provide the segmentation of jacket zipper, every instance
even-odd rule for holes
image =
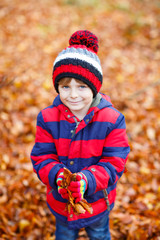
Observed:
[[[76,126],[74,130],[73,131],[73,132],[71,137],[72,139],[75,134],[77,128],[80,122],[79,123],[75,117],[73,117],[76,124]]]
[[[107,205],[107,210],[110,211],[110,205],[108,197],[108,194],[106,189],[103,190],[105,200]]]

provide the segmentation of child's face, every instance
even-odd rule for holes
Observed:
[[[71,111],[71,112],[77,116],[81,115],[84,117],[88,111],[92,102],[93,98],[93,93],[91,89],[86,84],[81,81],[77,80],[73,78],[68,78],[66,79],[70,81],[65,81],[65,79],[60,80],[58,88],[60,96],[60,98],[64,105],[66,105]]]

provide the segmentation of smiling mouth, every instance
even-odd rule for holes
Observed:
[[[77,104],[81,102],[82,101],[72,102],[70,100],[70,104]]]

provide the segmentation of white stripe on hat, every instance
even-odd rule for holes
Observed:
[[[68,59],[68,58],[72,59],[76,59],[84,61],[90,64],[94,67],[102,74],[102,69],[100,65],[97,61],[90,57],[84,54],[83,55],[75,52],[74,53],[70,52],[66,52],[68,53],[63,53],[65,54],[60,55],[56,58],[54,63],[53,66],[58,62],[64,59]]]

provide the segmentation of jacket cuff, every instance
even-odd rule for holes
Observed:
[[[96,188],[96,181],[94,175],[88,170],[82,170],[81,172],[87,177],[88,185],[87,189],[85,193],[85,194],[89,196],[90,195],[91,195],[95,192]]]
[[[50,188],[57,189],[56,178],[57,174],[60,169],[64,167],[64,165],[62,164],[55,164],[57,165],[53,166],[54,167],[50,170],[48,178],[49,178],[49,185],[52,187]]]

